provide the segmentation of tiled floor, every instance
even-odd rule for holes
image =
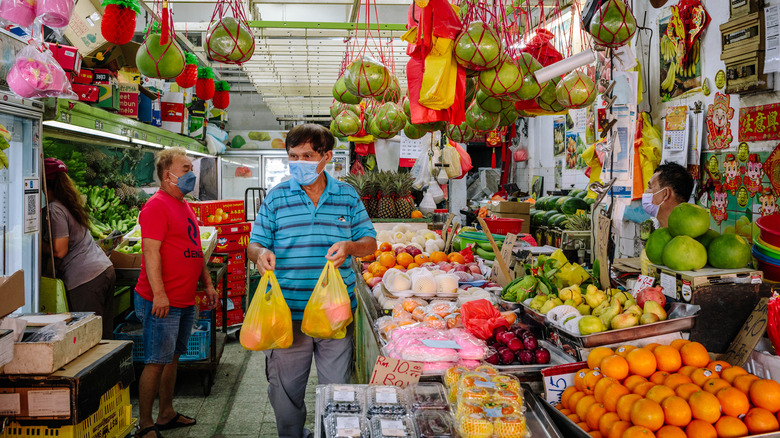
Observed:
[[[201,382],[201,375],[193,372],[179,374],[174,401],[174,407],[183,414],[196,417],[198,423],[194,426],[163,432],[165,438],[197,437],[202,438],[210,437],[221,438],[278,437],[273,410],[267,399],[267,382],[265,376],[265,355],[261,352],[245,351],[233,336],[229,336],[217,372],[210,396],[204,397]],[[316,369],[313,365],[306,393],[306,404],[308,411],[307,428],[314,430],[315,389],[317,382]],[[132,396],[134,418],[138,418],[137,393]]]

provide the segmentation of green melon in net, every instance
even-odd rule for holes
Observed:
[[[377,96],[377,100],[381,102],[391,102],[398,103],[401,99],[401,90],[399,82],[396,76],[392,75],[391,84],[387,88],[381,96]]]
[[[375,137],[382,139],[388,139],[394,137],[397,133],[397,131],[384,131],[379,127],[378,118],[374,118],[369,125],[368,132]]]
[[[629,7],[621,0],[605,0],[598,8],[592,18],[589,30],[598,44],[606,47],[617,48],[628,43],[631,38],[635,33],[637,28],[635,18]]]
[[[578,70],[575,70],[566,75],[556,86],[556,99],[563,108],[573,109],[583,108],[593,103],[597,94],[594,82],[584,73]]]
[[[440,131],[446,128],[446,122],[444,121],[439,121],[435,122],[425,123],[418,125],[420,126],[428,132],[431,132]]]
[[[337,101],[331,106],[330,111],[331,117],[335,119],[342,111],[349,111],[353,113],[358,117],[360,113],[360,109],[358,105],[349,104],[345,104]]]
[[[332,92],[333,97],[338,101],[343,103],[350,104],[359,104],[363,99],[354,95],[348,91],[345,84],[345,79],[343,74],[336,82],[333,87]]]
[[[389,133],[396,133],[402,130],[405,126],[407,122],[406,118],[402,110],[395,103],[389,102],[382,105],[377,112],[376,117],[377,123],[377,127],[384,132]]]
[[[480,90],[491,96],[504,96],[516,92],[522,85],[523,76],[518,67],[509,57],[501,62],[493,69],[482,71],[479,76],[479,80]]]
[[[449,138],[454,141],[458,143],[465,143],[470,141],[475,137],[475,133],[465,122],[459,125],[454,125],[448,124],[446,128],[446,133]]]
[[[561,81],[561,77],[555,77],[547,82],[540,95],[535,99],[540,108],[546,111],[554,113],[560,112],[566,109],[558,102],[556,95],[556,86]]]
[[[404,96],[402,102],[402,107],[403,111],[407,118],[411,121],[411,111],[409,98],[408,96]]]
[[[392,75],[388,69],[381,63],[369,57],[365,57],[354,61],[346,68],[344,75],[346,89],[355,96],[364,97],[376,97],[381,96],[390,85],[392,81]]]
[[[417,139],[421,138],[426,135],[427,131],[423,129],[418,125],[407,123],[404,129],[404,133],[407,138],[412,139]]]
[[[473,21],[467,27],[455,40],[455,48],[454,52],[456,61],[465,68],[476,71],[488,70],[498,65],[501,54],[501,45],[500,40],[495,30],[491,28],[481,21]]]
[[[486,132],[494,130],[497,128],[500,121],[500,115],[496,113],[492,113],[484,110],[475,102],[466,110],[466,124],[473,130],[479,132]]]
[[[513,106],[506,109],[500,113],[500,119],[499,126],[502,127],[509,126],[515,123],[515,121],[519,118],[519,114],[517,110]]]
[[[206,39],[206,50],[210,58],[218,62],[233,64],[241,64],[251,59],[255,49],[255,43],[254,36],[250,30],[245,25],[232,17],[225,17],[216,22],[208,29]]]
[[[546,83],[540,84],[537,80],[534,73],[543,67],[530,53],[522,53],[515,62],[523,76],[522,85],[512,96],[519,100],[527,100],[534,99],[539,96]]]
[[[467,78],[466,81],[465,97],[464,98],[465,106],[466,108],[471,104],[475,97],[478,90],[478,78]]]
[[[341,137],[350,136],[359,132],[361,128],[361,123],[358,117],[354,113],[344,110],[335,119],[335,129]]]
[[[184,70],[185,62],[185,57],[183,52],[174,38],[168,38],[168,43],[164,45],[160,44],[161,33],[150,33],[146,38],[144,42],[138,49],[136,56],[136,62],[139,72],[145,76],[153,78],[169,79],[177,77]]]
[[[491,96],[487,94],[483,91],[479,90],[476,95],[476,101],[479,106],[483,109],[487,111],[495,113],[499,113],[513,105],[511,101],[502,100],[496,97]]]

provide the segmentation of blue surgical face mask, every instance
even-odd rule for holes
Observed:
[[[655,192],[649,192],[643,193],[642,198],[642,204],[644,211],[652,217],[656,217],[660,208],[660,206],[663,202],[658,205],[654,205],[653,200],[654,196],[662,191],[668,189],[665,187]]]
[[[193,171],[190,171],[180,177],[177,177],[177,181],[175,185],[177,186],[183,195],[185,195],[193,191],[195,187],[196,180],[196,176]],[[173,174],[169,172],[170,175],[177,176]]]
[[[322,160],[316,162],[303,160],[289,161],[289,169],[291,177],[296,180],[300,186],[307,186],[315,182],[322,172],[318,172],[317,169],[317,168]]]

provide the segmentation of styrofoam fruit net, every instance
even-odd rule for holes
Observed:
[[[358,117],[350,111],[344,110],[335,118],[335,128],[341,137],[350,136],[359,132],[361,128],[361,123]]]
[[[347,90],[352,94],[360,97],[381,96],[390,85],[392,80],[392,75],[386,66],[369,56],[364,57],[353,61],[347,68],[344,73],[345,85]]]
[[[475,132],[465,122],[459,125],[453,125],[449,124],[446,129],[446,133],[449,138],[454,141],[458,143],[465,143],[470,141],[475,137]]]
[[[486,111],[496,113],[500,113],[507,108],[511,107],[512,103],[509,101],[500,99],[496,97],[489,95],[482,90],[479,90],[476,95],[476,101],[479,106]]]
[[[636,31],[636,20],[630,8],[621,0],[600,0],[601,3],[593,16],[589,27],[589,31],[598,45],[612,48],[617,48],[628,43]]]
[[[345,83],[345,79],[343,75],[336,81],[333,87],[332,92],[333,97],[338,101],[343,103],[350,104],[359,104],[363,99],[354,95],[347,90]]]
[[[238,20],[232,17],[225,17],[220,20],[216,21],[208,30],[206,38],[206,48],[209,58],[221,63],[234,64],[241,64],[249,60],[253,55],[255,48],[255,41],[254,36],[249,28]]]
[[[502,47],[500,39],[496,32],[482,21],[473,21],[459,35],[455,41],[455,48],[454,52],[456,61],[462,66],[473,71],[478,71],[487,70],[497,66],[501,59]]]
[[[474,102],[468,109],[466,112],[466,124],[473,130],[479,132],[488,132],[496,129],[500,121],[500,115],[496,113],[487,112]]]
[[[511,94],[519,90],[522,85],[523,76],[515,62],[508,57],[502,61],[493,69],[482,71],[479,76],[479,80],[480,90],[491,96],[501,96]]]
[[[595,100],[597,93],[594,82],[584,73],[578,70],[575,70],[566,75],[556,86],[556,98],[559,104],[565,108],[572,109],[583,108],[591,104]]]
[[[542,90],[541,94],[535,99],[540,108],[546,111],[553,113],[561,112],[565,109],[558,101],[556,95],[556,86],[561,81],[561,77],[555,77],[547,82],[547,85]]]

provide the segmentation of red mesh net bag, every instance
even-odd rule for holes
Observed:
[[[161,22],[152,22],[147,29],[145,39],[136,54],[136,62],[139,72],[148,77],[154,78],[169,79],[177,77],[183,71],[185,63],[184,52],[175,40],[172,15],[166,1],[161,3],[155,3],[155,12],[161,10]]]
[[[637,28],[635,18],[629,5],[622,0],[598,0],[595,12],[592,18],[588,29],[597,44],[603,46],[611,48],[617,48],[628,43],[635,33]]]
[[[239,0],[217,0],[211,19],[212,24],[207,31],[206,42],[206,50],[209,58],[217,62],[228,64],[242,64],[252,58],[255,48],[254,36],[247,23],[242,4]]]

